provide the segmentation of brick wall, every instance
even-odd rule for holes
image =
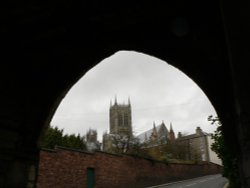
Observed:
[[[58,148],[55,150],[41,150],[40,155],[40,161],[37,186],[39,188],[64,188],[83,188],[87,187],[87,168],[94,168],[95,174],[95,188],[108,188],[106,187],[119,188],[136,188],[159,184],[163,183],[206,175],[220,173],[223,167],[211,163],[191,165],[192,164],[165,164],[160,162],[127,155],[116,155],[100,152],[90,153],[71,150],[64,148]]]

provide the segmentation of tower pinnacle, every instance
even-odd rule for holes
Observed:
[[[131,102],[130,104],[130,97],[128,97],[128,104],[130,107]]]
[[[175,141],[175,134],[173,130],[172,123],[171,121],[170,123],[170,127],[169,138],[171,143],[174,143]]]
[[[172,122],[170,122],[170,131],[173,131],[172,124]]]
[[[117,105],[117,96],[115,94],[115,105]]]

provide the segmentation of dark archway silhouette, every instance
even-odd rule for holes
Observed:
[[[181,70],[196,82],[206,94],[215,108],[223,123],[223,129],[227,142],[234,151],[238,153],[242,184],[244,188],[250,186],[248,166],[250,166],[249,139],[250,132],[249,125],[250,116],[249,105],[249,69],[245,63],[249,61],[248,48],[244,46],[250,42],[249,6],[238,3],[221,2],[213,1],[208,2],[192,1],[180,1],[168,3],[151,1],[143,2],[126,1],[123,5],[117,2],[110,2],[101,3],[85,1],[76,1],[72,2],[56,1],[40,3],[36,2],[21,5],[17,2],[10,2],[10,5],[1,11],[3,23],[1,31],[2,61],[1,66],[1,111],[0,120],[1,124],[0,133],[1,142],[0,169],[0,186],[10,187],[30,185],[35,185],[39,148],[39,136],[50,120],[56,108],[67,91],[84,73],[103,59],[120,50],[136,50],[157,57],[168,62]],[[16,174],[23,174],[17,177]]]

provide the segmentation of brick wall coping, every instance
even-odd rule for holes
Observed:
[[[131,157],[135,158],[142,159],[149,161],[153,163],[161,163],[167,165],[188,165],[197,165],[212,164],[220,167],[222,166],[215,163],[209,162],[203,161],[205,162],[193,163],[181,163],[169,162],[165,162],[161,161],[146,157],[143,157],[131,154],[117,154],[101,151],[96,151],[92,152],[81,150],[69,148],[60,146],[56,146],[55,149],[42,148],[41,150],[43,151],[50,152],[55,152],[55,153],[60,150],[62,150],[81,153],[92,155],[96,155],[94,154],[98,153],[106,155],[111,155],[117,157]]]
[[[68,151],[81,153],[93,155],[94,153],[95,152],[90,152],[83,150],[74,149],[60,146],[55,146],[55,148],[53,149],[43,148],[39,149],[42,151],[55,152],[56,152],[60,150],[64,150]]]

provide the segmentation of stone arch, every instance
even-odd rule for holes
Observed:
[[[249,95],[248,84],[250,80],[248,74],[249,70],[244,63],[249,61],[248,50],[242,46],[250,41],[249,34],[249,5],[245,6],[240,3],[221,2],[177,1],[165,3],[155,2],[128,1],[122,6],[112,1],[103,4],[92,1],[77,1],[70,3],[56,0],[47,4],[46,2],[21,5],[12,1],[17,7],[13,5],[3,10],[3,26],[1,30],[2,59],[6,59],[1,64],[1,114],[0,118],[1,126],[2,153],[1,157],[0,186],[16,182],[34,185],[35,180],[34,175],[28,173],[37,166],[39,149],[37,142],[43,128],[47,124],[54,112],[56,107],[67,91],[85,72],[104,58],[119,50],[133,50],[142,52],[159,58],[170,63],[184,72],[198,84],[206,94],[214,106],[224,125],[224,133],[232,149],[238,153],[240,161],[241,181],[244,187],[249,187],[249,159]],[[14,174],[21,171],[26,175],[13,182]]]

